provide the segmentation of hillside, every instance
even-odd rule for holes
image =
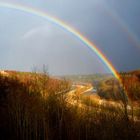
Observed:
[[[136,70],[134,71],[121,73],[121,76],[122,82],[127,92],[128,97],[133,101],[139,101],[140,99],[140,70]]]
[[[65,80],[53,78],[45,73],[33,73],[10,71],[3,71],[0,75],[0,139],[3,140],[69,140],[94,140],[92,139],[101,140],[107,140],[111,139],[115,140],[122,139],[140,139],[140,108],[138,107],[133,109],[134,113],[132,116],[132,109],[127,109],[127,106],[124,106],[123,102],[118,103],[105,101],[101,100],[98,97],[94,98],[90,98],[90,96],[84,96],[82,93],[87,90],[88,90],[86,86],[79,85],[73,89],[71,87],[71,82]],[[107,82],[103,77],[105,86],[108,85],[110,92],[113,92],[112,88],[110,88],[113,82],[108,79]],[[107,90],[105,90],[104,94],[108,94]],[[115,84],[119,83],[116,80]]]
[[[91,74],[87,75],[66,75],[61,77],[64,78],[73,82],[89,83],[99,82],[106,79],[112,78],[114,76],[111,74]]]

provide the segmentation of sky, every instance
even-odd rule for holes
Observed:
[[[0,69],[5,69],[27,71],[31,71],[36,66],[39,70],[45,64],[50,74],[58,75],[75,74],[81,74],[104,73],[109,72],[108,68],[104,65],[95,53],[91,51],[88,47],[74,37],[69,33],[63,30],[57,26],[40,17],[27,13],[16,10],[0,7]],[[125,1],[119,0],[70,0],[71,1],[65,0],[0,0],[0,2],[4,1],[5,2],[14,4],[18,3],[27,6],[36,8],[62,20],[70,25],[80,32],[92,42],[105,54],[108,59],[114,66],[118,71],[129,71],[137,69],[140,69],[140,25],[139,27],[140,19],[140,1],[136,0],[123,0]]]

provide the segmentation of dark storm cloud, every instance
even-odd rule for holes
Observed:
[[[139,20],[140,11],[139,6],[140,8],[140,1],[134,0],[121,1],[111,0],[72,0],[68,1],[64,0],[39,0],[33,1],[23,0],[22,2],[18,0],[10,0],[12,1],[6,0],[9,2],[16,2],[31,6],[36,7],[48,13],[61,19],[69,24],[78,30],[82,33],[99,47],[106,55],[118,70],[129,70],[136,69],[140,68],[140,62],[139,64],[140,56],[140,46],[136,45],[140,42],[134,42],[140,39],[140,30],[139,26],[140,18]],[[59,46],[63,47],[56,50],[60,50],[54,54],[60,58],[62,51],[65,59],[61,60],[66,67],[66,72],[70,73],[69,67],[72,66],[76,68],[71,69],[72,73],[80,71],[84,71],[84,73],[93,72],[99,72],[97,71],[103,67],[97,66],[98,60],[92,65],[92,61],[96,58],[87,51],[85,54],[82,52],[86,51],[80,47],[79,48],[81,49],[69,50],[73,56],[69,55],[69,53],[64,49],[66,45],[70,47],[74,45],[79,46],[83,45],[77,43],[66,37],[64,37],[68,35],[64,34],[58,33],[58,36],[62,36],[56,40],[57,44],[50,40],[56,37],[56,30],[49,33],[49,39],[50,41],[46,44],[45,37],[42,32],[41,35],[42,35],[41,40],[38,35],[41,30],[37,30],[35,34],[33,29],[43,26],[38,23],[34,27],[34,25],[37,20],[33,20],[34,22],[28,18],[32,26],[28,29],[24,29],[24,33],[26,30],[26,37],[31,36],[29,41],[26,40],[24,45],[20,42],[17,46],[20,44],[24,48],[31,46],[37,47],[34,50],[34,55],[41,51],[41,53],[46,52],[45,57],[38,58],[36,61],[40,64],[44,63],[44,60],[50,61],[49,64],[51,64],[52,60],[49,55],[44,49],[46,49],[45,45],[51,46],[50,45],[61,47]],[[56,67],[49,65],[54,73],[57,66],[59,73],[64,73],[63,69],[59,69],[60,65],[60,62],[57,62]],[[127,33],[122,25],[124,23],[123,25],[127,25],[129,33],[128,31]],[[118,15],[120,21],[115,17],[113,17],[113,14]],[[64,43],[62,38],[67,39],[67,44]],[[42,46],[40,50],[37,49],[38,45]],[[34,41],[35,40],[39,40],[36,42],[32,41],[32,37]],[[20,16],[24,19],[28,17]],[[82,55],[86,55],[84,57],[88,59],[84,59]],[[54,51],[55,52],[52,48],[48,51]],[[18,55],[18,49],[15,49],[17,53]],[[22,30],[20,26],[18,30]],[[75,66],[79,64],[79,68]],[[69,61],[69,66],[66,61]],[[28,56],[31,57],[27,52]],[[21,53],[23,50],[21,48]],[[52,35],[50,38],[50,34]],[[78,58],[76,62],[75,60]],[[26,64],[26,62],[22,61]],[[83,62],[82,64],[79,62]],[[26,24],[29,25],[29,23]],[[129,37],[132,36],[132,38]],[[32,50],[32,48],[29,49]]]

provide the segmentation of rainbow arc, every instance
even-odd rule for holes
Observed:
[[[12,3],[10,3],[0,2],[0,7],[2,7],[16,10],[32,14],[33,15],[46,19],[47,21],[53,24],[54,24],[63,30],[64,30],[71,34],[76,38],[78,39],[89,48],[96,54],[99,59],[103,62],[116,78],[120,80],[120,79],[119,75],[114,67],[104,54],[99,49],[99,48],[84,36],[78,31],[69,25],[67,24],[63,21],[46,13],[46,12],[41,11],[35,8],[30,7],[18,4]]]

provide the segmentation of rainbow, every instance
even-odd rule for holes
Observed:
[[[0,2],[0,7],[2,7],[12,9],[18,10],[24,12],[29,13],[33,15],[41,17],[47,20],[47,21],[52,23],[56,25],[62,29],[69,32],[70,33],[75,37],[78,39],[89,48],[97,55],[100,59],[108,68],[116,78],[120,81],[120,79],[119,75],[114,67],[104,54],[98,49],[96,45],[95,45],[85,37],[78,31],[67,24],[61,20],[48,14],[45,12],[39,10],[35,8],[29,7],[23,5],[11,3]]]
[[[140,43],[138,38],[134,33],[131,29],[130,31],[130,29],[126,23],[122,20],[120,16],[118,16],[118,14],[105,3],[104,2],[104,6],[102,5],[105,11],[110,18],[111,16],[111,19],[115,22],[113,23],[118,23],[116,24],[120,25],[121,28],[124,33],[126,33],[129,40],[130,41],[133,43],[134,43],[135,46],[139,48],[140,48]]]

